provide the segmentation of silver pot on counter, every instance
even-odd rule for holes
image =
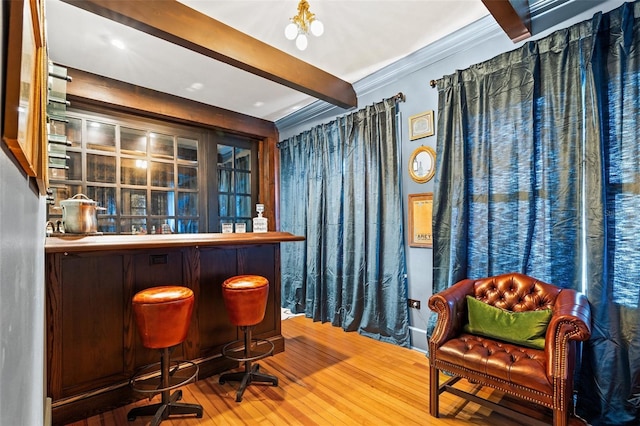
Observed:
[[[78,194],[70,198],[59,202],[62,209],[62,220],[65,233],[86,234],[92,234],[97,232],[97,210],[107,210],[97,206],[97,202],[93,201],[83,194]]]

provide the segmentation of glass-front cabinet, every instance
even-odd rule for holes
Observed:
[[[257,201],[257,141],[222,132],[137,118],[132,116],[111,115],[77,109],[68,111],[64,128],[69,144],[67,148],[68,168],[65,172],[51,178],[56,204],[49,208],[49,220],[60,220],[59,202],[82,192],[100,207],[98,214],[98,231],[105,234],[128,234],[220,232],[222,223],[245,223],[247,232],[251,230],[252,207]]]
[[[251,180],[252,174],[251,149],[236,146],[224,145],[218,145],[218,214],[222,223],[244,223],[247,230],[250,229],[252,221],[252,191],[251,193],[252,184]]]

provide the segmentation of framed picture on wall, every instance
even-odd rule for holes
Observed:
[[[410,140],[414,140],[434,135],[434,112],[431,110],[418,114],[409,117],[409,130]]]
[[[46,169],[46,162],[42,161],[43,152],[42,141],[42,127],[40,123],[44,122],[44,111],[45,105],[42,90],[46,85],[43,74],[46,67],[46,58],[43,47],[41,15],[41,4],[39,0],[17,0],[9,2],[7,62],[5,81],[5,99],[3,139],[27,175],[36,177]]]
[[[433,193],[421,193],[419,194],[408,194],[408,219],[409,241],[409,246],[414,247],[433,248],[432,221]]]

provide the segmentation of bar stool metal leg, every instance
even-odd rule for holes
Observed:
[[[252,360],[261,359],[273,352],[273,343],[270,350],[265,353],[255,356],[251,353],[251,346],[253,342],[252,335],[253,326],[241,326],[244,334],[244,358],[234,358],[244,362],[244,371],[231,373],[226,373],[220,376],[219,383],[223,384],[229,381],[239,381],[240,383],[236,395],[236,402],[242,402],[244,392],[249,384],[254,383],[262,383],[271,384],[278,387],[278,379],[277,377],[259,372],[259,364],[253,364]],[[226,350],[229,345],[226,345],[222,352],[228,357],[233,358],[226,354]]]
[[[166,420],[171,415],[183,415],[194,414],[198,418],[202,418],[203,414],[203,409],[199,404],[177,403],[182,397],[182,390],[177,390],[171,395],[171,390],[170,379],[172,375],[170,368],[170,348],[163,348],[160,361],[161,367],[161,380],[158,389],[161,393],[161,402],[154,404],[133,408],[127,415],[128,420],[132,421],[141,416],[154,416],[151,422],[151,426],[156,426],[160,424],[162,420]]]

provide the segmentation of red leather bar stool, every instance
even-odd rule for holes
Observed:
[[[236,402],[241,402],[245,390],[248,385],[255,382],[271,384],[278,387],[278,377],[259,372],[260,365],[253,362],[271,355],[274,349],[273,343],[263,339],[253,339],[252,334],[253,329],[263,320],[268,299],[269,283],[267,279],[261,276],[253,275],[241,275],[232,277],[224,281],[222,285],[223,298],[230,322],[240,328],[244,334],[244,339],[231,342],[223,347],[222,354],[228,358],[240,362],[244,362],[244,371],[222,374],[219,379],[219,383],[223,384],[228,381],[241,381],[236,396]],[[267,351],[254,351],[254,346],[266,345]]]
[[[195,379],[198,373],[198,365],[189,361],[170,361],[170,353],[186,339],[194,304],[194,295],[191,289],[178,286],[162,286],[145,289],[135,294],[132,301],[136,324],[143,344],[146,348],[159,349],[161,353],[160,362],[141,368],[132,378],[130,384],[135,391],[150,394],[149,399],[160,392],[163,400],[159,403],[134,408],[128,412],[128,420],[132,421],[139,416],[154,416],[150,425],[155,426],[172,415],[184,415],[193,414],[200,419],[203,415],[202,406],[197,404],[177,403],[182,397],[182,391],[178,390],[171,394],[172,390]],[[157,374],[158,363],[160,367],[160,375]]]

